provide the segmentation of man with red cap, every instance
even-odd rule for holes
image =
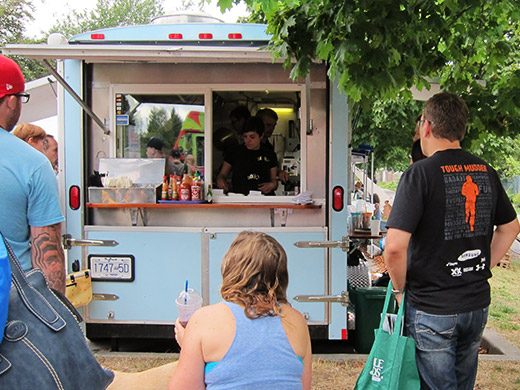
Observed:
[[[0,231],[15,252],[24,270],[27,271],[33,268],[40,268],[45,275],[50,286],[65,293],[65,272],[64,253],[61,244],[61,223],[64,219],[60,205],[57,185],[53,169],[47,157],[25,142],[10,133],[19,120],[22,104],[28,102],[30,95],[25,92],[25,80],[19,67],[13,60],[0,55]]]

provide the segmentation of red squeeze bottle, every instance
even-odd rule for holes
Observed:
[[[191,199],[191,184],[190,186],[187,176],[189,176],[185,174],[180,188],[180,200],[183,201],[190,201]]]

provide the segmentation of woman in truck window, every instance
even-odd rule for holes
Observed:
[[[273,196],[278,184],[277,179],[277,158],[275,152],[261,145],[261,139],[264,132],[264,125],[262,120],[256,117],[251,117],[245,122],[243,137],[244,141],[244,145],[240,145],[235,148],[228,154],[224,156],[224,162],[221,170],[217,178],[217,187],[227,191],[248,195],[250,191],[260,191],[264,194]],[[227,179],[232,171],[232,177],[231,188],[228,186]]]
[[[244,231],[239,234],[224,257],[221,266],[222,278],[221,295],[225,302],[203,307],[193,315],[184,330],[177,319],[175,326],[176,339],[181,347],[180,359],[169,384],[169,390],[180,389],[227,389],[231,388],[252,389],[280,388],[287,389],[311,389],[311,346],[307,323],[303,316],[288,303],[286,293],[288,282],[287,259],[284,249],[272,236],[258,232]]]

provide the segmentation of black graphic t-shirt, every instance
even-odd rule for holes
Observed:
[[[407,169],[401,178],[387,226],[412,233],[408,249],[407,288],[407,298],[417,309],[433,314],[452,314],[480,309],[488,306],[490,302],[490,289],[487,279],[491,277],[490,264],[490,247],[494,226],[511,222],[516,217],[516,213],[494,170],[483,160],[461,149],[451,149],[438,152],[426,159],[416,162]]]
[[[259,191],[258,185],[271,181],[271,168],[277,167],[277,158],[275,153],[267,148],[261,146],[259,150],[248,150],[245,145],[241,145],[236,148],[228,155],[223,159],[232,166],[232,191],[236,193],[248,194],[250,190]],[[270,193],[269,195],[274,195],[274,193]]]

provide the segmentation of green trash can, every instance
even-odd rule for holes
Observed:
[[[355,328],[354,347],[356,352],[366,354],[370,352],[375,337],[374,332],[379,326],[387,290],[387,287],[351,287],[349,290],[349,298],[355,306]],[[395,312],[395,300],[393,296],[389,305],[389,312]]]

